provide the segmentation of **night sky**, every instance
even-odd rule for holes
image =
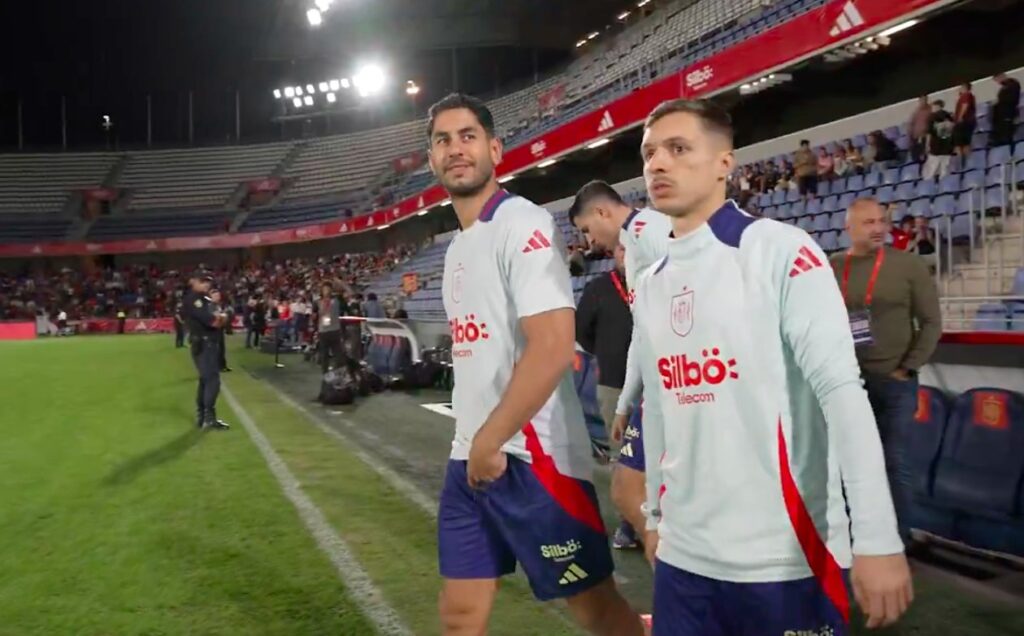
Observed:
[[[146,96],[151,95],[153,147],[181,145],[188,142],[188,92],[193,92],[195,144],[234,142],[236,89],[241,95],[242,142],[281,139],[282,129],[270,121],[278,111],[270,90],[286,83],[310,81],[340,75],[339,70],[354,61],[316,58],[297,60],[282,59],[268,44],[280,40],[281,24],[303,18],[302,0],[61,0],[46,2],[0,1],[0,12],[7,36],[0,43],[5,64],[0,79],[0,151],[17,149],[17,103],[21,100],[25,150],[61,149],[61,95],[66,99],[68,144],[71,149],[99,149],[107,142],[100,124],[102,115],[110,114],[115,124],[113,140],[120,149],[146,146]],[[449,51],[407,52],[392,55],[396,86],[375,112],[347,122],[334,119],[334,130],[411,117],[414,107],[396,84],[412,78],[424,85],[418,111],[454,87]],[[467,55],[459,74],[461,89],[485,95],[493,94],[497,85],[521,84],[533,78],[531,54],[503,46],[472,59]],[[539,57],[542,70],[566,58],[566,52],[546,51]],[[297,122],[283,133],[294,136],[300,128]]]

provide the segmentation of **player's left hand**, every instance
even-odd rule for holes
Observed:
[[[851,582],[855,599],[866,617],[866,627],[870,629],[892,625],[904,614],[913,600],[914,594],[909,566],[905,555],[901,554],[875,556],[855,555],[852,563]]]
[[[481,429],[474,438],[469,455],[467,470],[468,482],[471,488],[480,488],[500,478],[508,468],[508,458],[501,450],[501,446],[491,443],[483,433],[485,429]]]

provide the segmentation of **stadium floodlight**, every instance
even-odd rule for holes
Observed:
[[[576,43],[576,47],[578,48],[583,46],[586,44],[587,40],[585,39],[581,39]]]
[[[294,87],[289,86],[284,88],[284,96],[289,99],[294,97],[295,95],[295,91]]]
[[[630,11],[626,10],[628,11],[624,11],[617,16],[617,20],[622,21],[623,21],[630,15]]]
[[[330,92],[326,94],[326,99],[328,103],[335,103],[337,99],[335,93],[331,92]]]
[[[380,231],[382,231],[390,227],[390,224],[383,224],[385,225],[378,226],[377,230]]]
[[[300,96],[304,95],[303,88],[300,86],[296,86],[294,90],[295,95]]]
[[[599,31],[595,31],[590,33],[587,35],[587,40],[591,40],[595,38],[599,35]]]
[[[406,87],[405,91],[407,95],[413,96],[418,95],[421,89],[412,79],[406,82]]]
[[[586,149],[594,149],[599,148],[610,143],[611,139],[609,138],[603,138],[588,145]]]
[[[383,87],[385,83],[385,75],[383,71],[380,67],[373,64],[368,64],[361,67],[353,77],[352,83],[358,91],[361,97],[366,97],[378,93]]]
[[[315,6],[319,9],[321,13],[326,12],[331,8],[332,0],[315,0]]]
[[[293,101],[293,105],[297,108],[301,108],[303,104],[302,99],[303,98],[298,97],[294,97]]]
[[[342,88],[347,89],[351,88],[351,83],[349,79],[347,78],[342,78],[340,82]]]
[[[917,19],[911,19],[883,31],[878,35],[882,37],[888,37],[894,34],[910,28],[921,22]]]
[[[303,99],[303,103],[307,106],[312,106],[314,102],[312,95],[306,95]]]
[[[315,94],[315,88],[313,84],[307,84],[306,87],[306,92],[311,95]]]
[[[274,89],[273,94],[275,99],[281,99],[282,97],[282,91],[279,89]]]
[[[558,159],[549,159],[539,163],[537,167],[543,169],[551,166],[557,163]]]
[[[422,210],[417,213],[417,216],[424,216],[429,213],[429,209],[424,209],[426,210]]]
[[[330,85],[326,82],[321,81],[318,85],[318,87],[321,93],[325,93],[328,92],[329,86]]]
[[[306,17],[308,21],[311,26],[316,27],[321,25],[323,21],[322,15],[320,10],[314,8],[307,11]]]
[[[497,181],[499,184],[503,184],[511,181],[515,179],[515,175],[507,175],[498,179]]]
[[[637,5],[638,8],[644,6],[650,2],[650,0],[640,0]]]
[[[333,92],[337,92],[340,88],[340,83],[338,79],[333,79],[329,81],[329,89]]]

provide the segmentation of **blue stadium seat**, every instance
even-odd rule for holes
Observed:
[[[830,182],[823,180],[818,180],[816,188],[816,195],[819,197],[824,197],[830,195]]]
[[[799,217],[804,215],[806,211],[806,201],[802,199],[790,205],[790,215],[793,217]]]
[[[786,203],[779,205],[775,208],[776,219],[787,219],[791,217],[791,205]]]
[[[931,197],[936,195],[938,190],[937,185],[932,179],[918,181],[915,190],[915,197]]]
[[[944,216],[942,215],[953,216],[956,212],[956,207],[957,199],[952,195],[944,195],[935,198],[932,204],[932,212],[934,216]]]
[[[920,164],[916,163],[912,163],[904,166],[900,173],[900,182],[917,181],[921,178]]]
[[[1010,308],[1010,321],[1009,330],[1013,332],[1024,332],[1024,302],[1010,302],[1008,304]]]
[[[911,202],[909,209],[909,214],[916,217],[921,216],[930,217],[932,213],[932,209],[931,202],[926,198],[920,198]]]
[[[874,188],[878,187],[882,184],[881,173],[874,171],[870,171],[864,178],[864,186],[870,188]]]
[[[978,151],[973,151],[969,156],[965,169],[969,171],[972,170],[984,170],[987,168],[986,159],[986,154],[984,150],[980,150]]]
[[[993,166],[1010,162],[1012,154],[1010,145],[1005,145],[993,148],[989,151],[988,158],[988,165]]]
[[[978,308],[973,325],[974,330],[979,331],[990,331],[1003,332],[1009,330],[1009,310],[1006,304],[1000,303],[985,303]]]
[[[757,203],[758,208],[763,209],[768,206],[772,203],[772,193],[763,193],[759,195],[758,194]]]
[[[826,212],[834,212],[838,210],[838,196],[833,195],[824,199],[822,204],[821,211]]]
[[[829,231],[820,235],[819,239],[819,243],[823,251],[828,252],[834,251],[838,249],[837,242],[837,232]]]
[[[806,214],[815,215],[821,213],[823,210],[822,201],[818,198],[813,198],[807,201],[805,211]]]
[[[837,246],[841,249],[848,249],[851,243],[849,236],[844,230],[839,236],[837,240]]]
[[[777,209],[773,206],[761,208],[761,214],[766,218],[774,219],[778,218],[777,215]]]
[[[939,193],[943,194],[950,193],[956,193],[960,192],[961,188],[960,175],[956,174],[951,174],[939,181]]]
[[[979,129],[973,134],[970,147],[972,151],[977,150],[982,150],[988,147],[989,136],[988,133]]]
[[[982,205],[982,196],[983,194],[981,190],[970,190],[961,193],[957,201],[957,214],[964,214],[980,210]]]
[[[885,185],[894,185],[900,182],[899,172],[900,173],[899,168],[887,168],[883,173],[883,181]]]
[[[959,214],[953,218],[951,232],[952,240],[962,243],[969,241],[972,237],[977,235],[972,226],[972,221],[970,215],[964,214]]]
[[[801,229],[807,232],[811,232],[813,227],[812,217],[806,215],[799,218],[797,222],[797,226]]]
[[[849,192],[840,196],[837,206],[840,211],[846,211],[849,207],[857,197],[856,193]]]
[[[787,194],[786,190],[777,189],[772,193],[771,204],[777,205],[785,203]]]
[[[835,178],[831,182],[830,194],[842,194],[847,192],[847,180],[844,178]]]
[[[802,199],[802,195],[800,194],[798,190],[792,189],[787,190],[786,202],[791,203],[797,202]]]
[[[902,201],[893,203],[891,209],[891,218],[894,224],[899,222],[905,216],[909,214],[909,211],[907,203]]]
[[[1024,474],[1024,422],[1024,396],[1018,393],[994,388],[975,388],[962,394],[954,401],[936,468],[933,489],[935,504],[966,514],[966,518],[958,521],[957,537],[975,547],[1019,554],[1024,553],[1024,519],[1021,515],[1024,502],[1021,485]]]
[[[863,175],[853,175],[847,179],[847,183],[846,186],[848,191],[859,191],[865,188]]]
[[[918,388],[917,405],[914,422],[906,432],[907,463],[911,476],[911,488],[912,504],[909,523],[911,527],[927,531],[948,538],[954,538],[954,512],[937,507],[932,498],[934,474],[947,426],[950,407],[949,400],[941,390],[924,385]]]
[[[1017,144],[1015,147],[1013,155],[1013,160],[1024,160],[1024,145]]]
[[[985,181],[985,186],[1000,186],[1009,185],[1010,181],[1007,166],[1001,164],[992,167],[987,171]]]
[[[893,199],[894,194],[892,185],[886,185],[876,189],[875,198],[881,203],[890,203]]]
[[[904,182],[899,184],[893,196],[892,201],[907,201],[916,197],[916,184],[912,182]]]
[[[890,126],[883,131],[885,136],[891,139],[896,139],[901,135],[901,131],[900,127],[896,126]]]
[[[1014,296],[1024,296],[1024,268],[1019,268],[1016,272],[1010,294]]]
[[[812,227],[815,232],[824,232],[830,230],[830,215],[824,214],[820,214],[812,218]]]
[[[845,229],[846,221],[846,212],[835,212],[830,217],[830,228],[833,230],[841,231]]]
[[[1001,209],[1007,204],[1004,187],[996,185],[985,189],[984,208],[986,210]]]
[[[961,189],[965,190],[973,188],[977,188],[984,187],[985,183],[985,174],[983,170],[973,170],[964,174],[963,177]]]

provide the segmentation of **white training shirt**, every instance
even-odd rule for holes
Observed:
[[[527,342],[518,322],[522,318],[557,309],[575,307],[563,239],[550,213],[525,199],[500,189],[485,205],[478,221],[454,237],[446,253],[443,286],[443,300],[453,339],[452,352],[455,380],[452,400],[457,423],[451,458],[466,461],[474,436],[501,400]],[[589,480],[594,463],[581,404],[574,387],[571,369],[566,371],[552,395],[532,420],[502,447],[504,452],[528,462],[532,461],[531,449],[537,441],[543,454],[551,456],[560,474]]]
[[[627,219],[620,231],[620,242],[625,249],[625,275],[631,301],[631,308],[637,280],[640,273],[664,257],[672,228],[670,217],[650,208],[634,210]],[[622,414],[628,413],[639,398],[642,387],[639,365],[632,343],[635,339],[635,329],[627,355],[626,373],[622,390],[619,395],[616,412]]]
[[[666,258],[639,276],[634,313],[645,393],[643,432],[646,457],[648,510],[661,509],[661,521],[651,517],[648,526],[659,530],[658,558],[676,567],[714,579],[742,582],[783,581],[837,573],[851,564],[850,523],[842,490],[844,483],[852,517],[853,552],[865,555],[897,554],[903,550],[892,505],[876,423],[861,381],[845,306],[826,256],[805,231],[779,222],[751,217],[729,201],[698,230],[669,242]]]

